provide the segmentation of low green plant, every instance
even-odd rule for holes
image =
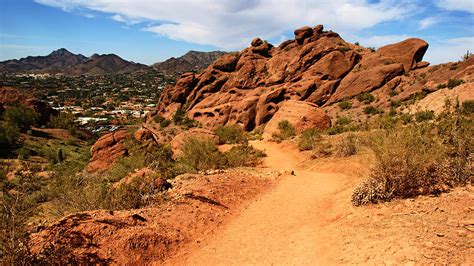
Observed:
[[[321,130],[316,128],[312,128],[304,130],[299,138],[298,145],[299,150],[311,150],[315,148],[317,144],[321,141]]]
[[[366,114],[373,115],[383,113],[383,110],[381,110],[371,105],[364,107],[363,112]]]
[[[178,160],[179,163],[191,171],[198,171],[216,169],[221,168],[225,163],[225,159],[219,151],[215,143],[211,140],[203,138],[186,138],[182,146],[182,152]]]
[[[339,108],[342,110],[347,110],[351,108],[352,107],[352,103],[348,101],[342,101],[338,103]]]
[[[464,84],[464,81],[460,79],[452,78],[454,79],[449,79],[447,83],[447,87],[450,89],[454,89],[453,88],[458,86],[462,84],[463,82]]]
[[[345,157],[349,156],[354,155],[357,153],[356,139],[355,135],[351,134],[349,134],[336,143],[335,148],[334,146],[335,151],[334,152],[336,156],[341,157]]]
[[[462,114],[466,115],[470,115],[474,113],[474,100],[467,100],[462,103]]]
[[[420,122],[432,120],[435,118],[435,115],[433,111],[429,110],[425,110],[423,111],[417,111],[415,114],[415,120],[418,122]]]
[[[259,162],[260,158],[265,156],[264,152],[257,150],[251,146],[247,144],[243,144],[233,147],[228,151],[224,153],[225,159],[226,159],[225,164],[226,167],[231,167],[252,166],[256,166]]]
[[[363,93],[356,96],[357,100],[362,103],[367,104],[368,104],[372,103],[375,99],[375,98],[371,93],[367,92],[365,93]]]
[[[278,127],[279,132],[278,133],[274,133],[272,137],[276,140],[279,141],[285,140],[295,136],[296,135],[294,126],[287,120],[283,120],[279,122]]]
[[[18,128],[20,131],[25,132],[33,126],[37,125],[39,117],[37,113],[33,110],[27,107],[22,105],[12,106],[7,109],[3,114],[3,119],[7,125],[11,127]]]
[[[249,141],[248,140],[248,139],[245,131],[240,127],[236,125],[232,125],[228,126],[219,126],[215,131],[219,139],[219,144],[243,144]]]
[[[368,180],[360,185],[354,192],[352,196],[352,203],[357,206],[369,203],[375,203],[383,201],[388,201],[394,198],[405,198],[425,194],[436,194],[445,191],[451,187],[474,182],[470,156],[472,147],[473,132],[471,124],[461,116],[459,111],[452,113],[447,110],[438,117],[436,123],[417,123],[404,126],[398,126],[392,130],[374,131],[371,140],[371,147],[375,154],[376,164]]]

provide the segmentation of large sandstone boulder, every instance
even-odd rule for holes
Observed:
[[[290,100],[284,102],[265,127],[264,134],[265,138],[271,137],[275,133],[279,132],[278,124],[283,120],[287,120],[294,126],[295,130],[298,134],[307,129],[311,128],[328,129],[331,125],[331,121],[328,115],[320,108],[316,105],[308,102]]]
[[[125,139],[130,135],[126,129],[122,129],[105,135],[99,138],[96,142],[91,149],[91,158],[89,163],[86,168],[86,171],[91,172],[103,171],[109,169],[115,162],[119,158],[128,154],[128,151],[124,145]]]
[[[424,55],[428,48],[428,43],[420,39],[415,38],[411,38],[401,42],[381,47],[377,51],[377,53],[384,56],[394,60],[397,62],[402,63],[405,71],[409,71],[417,66],[417,63],[421,62]],[[425,62],[423,65],[427,66]],[[421,66],[419,64],[418,68]]]

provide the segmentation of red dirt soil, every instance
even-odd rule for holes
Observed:
[[[265,165],[267,169],[250,169],[207,175],[194,175],[182,176],[174,181],[175,188],[169,194],[169,199],[159,207],[139,210],[117,212],[97,211],[69,216],[33,237],[32,246],[36,253],[44,252],[51,244],[66,250],[65,246],[71,247],[73,256],[83,262],[92,262],[91,258],[98,257],[96,261],[118,263],[145,263],[174,265],[257,264],[261,265],[280,264],[406,264],[450,263],[459,264],[470,264],[474,259],[474,188],[470,186],[456,189],[438,197],[421,197],[362,207],[353,207],[350,202],[350,196],[354,188],[370,170],[370,156],[364,154],[345,158],[329,158],[310,160],[308,154],[297,151],[293,144],[256,141],[251,145],[266,151]],[[188,197],[189,193],[217,201],[226,207],[219,206]],[[140,216],[147,220],[140,222]],[[141,215],[134,219],[133,214]]]

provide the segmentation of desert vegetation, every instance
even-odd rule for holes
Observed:
[[[404,198],[427,194],[437,194],[448,190],[453,187],[473,183],[472,159],[473,145],[472,140],[473,124],[472,117],[463,116],[459,105],[454,112],[450,111],[449,107],[432,122],[428,119],[417,119],[417,122],[406,125],[396,124],[393,127],[371,133],[369,144],[375,155],[376,161],[371,176],[355,190],[352,196],[352,201],[355,206],[386,201],[396,198]]]

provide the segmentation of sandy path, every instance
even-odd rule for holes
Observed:
[[[255,147],[266,151],[268,157],[265,160],[265,165],[274,171],[295,171],[295,176],[286,174],[275,189],[266,194],[246,208],[243,212],[220,231],[213,236],[199,249],[193,251],[180,262],[189,265],[204,264],[208,265],[223,264],[286,264],[301,264],[330,263],[332,258],[337,258],[337,252],[343,252],[334,248],[332,241],[336,232],[324,226],[341,215],[338,211],[334,212],[334,194],[344,190],[347,177],[339,174],[314,172],[300,165],[301,156],[298,156],[298,151],[291,147],[282,147],[277,143],[253,142]]]

